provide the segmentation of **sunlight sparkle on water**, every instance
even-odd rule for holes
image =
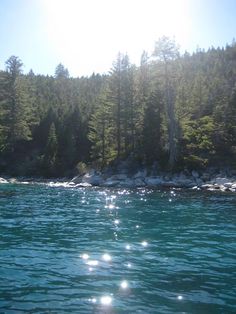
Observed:
[[[82,256],[82,259],[86,260],[90,257],[89,256],[87,253],[83,253],[85,254],[82,254],[81,258]]]
[[[111,296],[105,296],[101,297],[100,301],[102,305],[111,305],[112,301],[112,300]]]
[[[179,300],[182,300],[183,298],[184,297],[180,295],[176,298]]]
[[[96,266],[100,263],[96,260],[89,260],[87,263],[87,265],[92,266]]]
[[[116,208],[115,207],[115,205],[111,204],[110,203],[107,207],[107,208],[112,209]]]
[[[117,218],[114,222],[117,226],[120,222]]]
[[[131,248],[129,244],[127,244],[126,247],[127,250],[131,250],[129,249]]]
[[[105,253],[102,257],[103,260],[107,262],[111,261],[111,256],[109,254]]]
[[[144,247],[146,247],[148,245],[147,241],[142,241],[141,245]]]
[[[124,281],[122,281],[120,285],[122,289],[124,289],[128,288],[128,283],[125,279]]]

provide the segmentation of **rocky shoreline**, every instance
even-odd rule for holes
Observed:
[[[236,192],[236,172],[230,171],[223,171],[217,172],[211,171],[197,172],[199,171],[186,172],[182,172],[174,174],[168,173],[161,173],[158,175],[148,174],[147,170],[140,170],[131,176],[125,173],[107,175],[94,170],[91,170],[83,175],[77,176],[70,180],[64,178],[55,180],[28,178],[20,178],[16,179],[12,178],[0,178],[0,184],[13,183],[17,183],[28,184],[33,183],[46,184],[50,186],[55,186],[74,187],[78,188],[83,187],[92,187],[94,186],[112,188],[139,188],[143,187],[152,188],[184,188],[196,190],[202,190],[230,192]]]

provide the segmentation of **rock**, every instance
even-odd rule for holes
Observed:
[[[236,189],[236,183],[234,181],[231,187],[232,189]]]
[[[120,187],[127,187],[131,188],[134,187],[134,180],[128,178],[125,180],[119,181],[121,182],[117,185]]]
[[[190,189],[195,190],[200,190],[199,186],[194,186]]]
[[[173,181],[163,181],[161,185],[163,187],[172,188],[179,187],[177,183]]]
[[[196,178],[195,181],[197,185],[197,186],[201,186],[203,183],[203,182],[200,178]]]
[[[224,185],[224,184],[229,182],[229,179],[224,177],[217,177],[211,181],[214,182],[212,183],[219,185]]]
[[[126,174],[117,174],[112,176],[108,179],[113,180],[119,180],[119,181],[123,180],[127,180],[128,178]]]
[[[75,177],[70,181],[76,184],[78,184],[82,182],[82,176],[80,175]]]
[[[88,173],[86,174],[82,177],[82,182],[80,183],[88,183],[92,185],[97,186],[102,185],[103,181],[104,181],[102,177],[94,172],[93,174]]]
[[[208,189],[206,190],[210,189],[213,189],[214,187],[214,185],[212,184],[205,184],[201,185],[202,190],[203,189]]]
[[[141,171],[138,171],[133,177],[134,179],[143,178],[144,179],[146,177],[147,173],[147,171],[145,170]]]
[[[211,177],[209,173],[205,172],[204,172],[201,177],[202,180],[206,182],[207,181],[209,181]]]
[[[0,184],[4,184],[9,183],[7,180],[1,177],[0,178]]]
[[[195,179],[198,178],[199,178],[199,173],[197,171],[193,170],[191,173],[192,175]]]
[[[136,178],[134,181],[134,186],[137,187],[141,187],[146,185],[145,181],[144,183],[144,177],[143,179],[141,178]]]
[[[89,183],[85,182],[81,183],[80,183],[75,186],[76,187],[91,187],[93,186]]]
[[[227,182],[223,184],[225,188],[231,188],[232,186],[232,182]]]
[[[162,185],[163,181],[164,180],[160,177],[146,177],[145,179],[145,183],[149,186],[155,186]]]
[[[108,178],[103,184],[103,186],[108,187],[114,187],[119,185],[120,181],[118,180],[113,180],[112,178]]]
[[[195,182],[193,180],[189,179],[184,179],[186,180],[180,180],[176,182],[180,187],[193,188],[191,187],[195,186]]]

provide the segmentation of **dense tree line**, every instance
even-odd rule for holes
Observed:
[[[18,175],[68,176],[73,174],[86,164],[99,168],[128,159],[134,164],[149,166],[156,165],[159,169],[178,170],[185,168],[192,169],[202,168],[212,165],[236,167],[236,42],[223,48],[212,48],[207,51],[198,50],[191,55],[187,53],[180,55],[177,44],[166,36],[157,41],[152,56],[143,51],[139,67],[130,62],[128,55],[119,53],[112,66],[110,73],[106,75],[93,74],[89,77],[71,78],[67,69],[61,63],[56,67],[54,77],[34,74],[32,70],[27,74],[22,73],[22,62],[18,57],[12,56],[7,60],[5,70],[0,72],[0,172]]]

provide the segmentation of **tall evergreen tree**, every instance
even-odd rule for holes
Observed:
[[[156,42],[155,47],[154,54],[160,61],[164,63],[164,76],[165,96],[167,113],[168,121],[169,147],[169,165],[172,170],[177,159],[177,125],[175,113],[175,93],[173,73],[173,62],[179,57],[179,53],[178,48],[175,41],[171,40],[167,37],[164,36]]]

